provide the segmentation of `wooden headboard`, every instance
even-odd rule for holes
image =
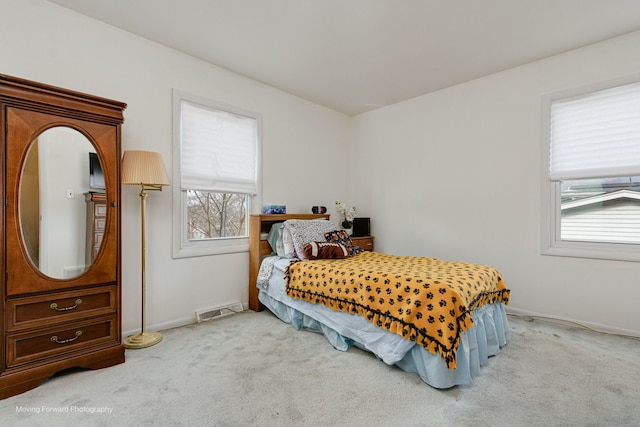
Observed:
[[[259,239],[262,233],[268,233],[274,223],[282,222],[291,219],[304,219],[304,220],[324,218],[328,220],[331,216],[328,214],[259,214],[259,215],[250,215],[249,232],[249,308],[255,311],[259,311],[263,308],[258,299],[258,290],[256,286],[259,269],[263,257],[269,255],[273,252],[271,247],[267,241]]]

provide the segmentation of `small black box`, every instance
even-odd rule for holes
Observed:
[[[353,219],[353,231],[352,236],[357,237],[366,236],[370,236],[370,218],[366,217],[357,217]]]

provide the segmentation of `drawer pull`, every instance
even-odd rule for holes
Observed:
[[[75,337],[69,339],[63,340],[58,340],[58,338],[57,336],[53,336],[51,337],[51,341],[59,344],[63,344],[75,341],[76,340],[82,335],[82,331],[80,330],[79,330],[75,332]]]
[[[49,307],[53,310],[59,311],[59,312],[72,310],[76,308],[82,303],[82,299],[76,299],[74,305],[68,307],[58,308],[57,303],[52,303]]]

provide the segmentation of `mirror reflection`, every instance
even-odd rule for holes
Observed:
[[[80,275],[89,268],[99,249],[100,240],[94,239],[94,223],[98,222],[104,226],[106,215],[106,204],[102,205],[103,218],[93,218],[94,199],[105,201],[101,166],[94,146],[83,134],[72,128],[60,126],[45,130],[31,143],[24,164],[20,180],[19,203],[22,238],[31,262],[44,274],[55,279],[70,279]]]

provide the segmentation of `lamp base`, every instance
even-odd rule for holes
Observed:
[[[132,349],[137,349],[149,347],[154,345],[162,341],[163,337],[160,332],[142,332],[142,333],[135,335],[130,336],[124,340],[124,347]]]

